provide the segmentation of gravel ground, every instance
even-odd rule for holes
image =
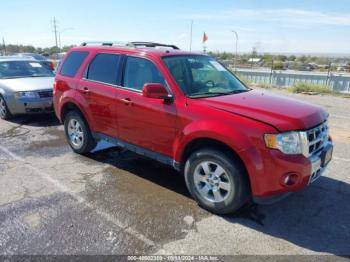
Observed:
[[[217,216],[200,209],[189,196],[182,178],[175,171],[155,162],[100,142],[97,150],[87,156],[80,156],[72,153],[64,138],[63,128],[53,116],[19,117],[10,122],[0,120],[0,255],[42,255],[83,254],[87,255],[106,254],[163,254],[254,255],[259,254],[270,255],[333,254],[342,256],[350,254],[350,99],[338,97],[297,95],[275,90],[272,91],[323,106],[330,114],[330,127],[335,146],[334,157],[323,177],[308,188],[295,194],[283,201],[272,205],[246,208],[234,215],[226,216]]]

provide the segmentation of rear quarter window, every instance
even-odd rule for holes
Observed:
[[[61,75],[69,77],[74,77],[82,64],[89,53],[84,51],[72,51],[65,60],[62,66],[60,73]]]

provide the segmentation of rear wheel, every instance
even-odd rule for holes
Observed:
[[[11,118],[12,116],[7,106],[5,99],[0,95],[0,118],[4,120],[7,120]]]
[[[84,119],[79,112],[71,111],[66,116],[64,120],[64,124],[66,136],[69,144],[73,150],[75,152],[79,154],[84,154],[89,152],[96,147],[96,142],[92,135],[90,130],[87,124]]]
[[[203,149],[195,152],[190,156],[186,163],[184,172],[187,186],[194,199],[204,208],[214,213],[221,214],[226,214],[234,212],[246,203],[249,199],[249,186],[244,168],[238,159],[233,159],[221,151],[213,149]]]

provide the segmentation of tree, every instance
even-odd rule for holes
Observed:
[[[278,55],[276,58],[276,60],[280,61],[284,61],[282,62],[287,61],[288,57],[287,59],[287,56],[283,55]]]
[[[288,57],[288,60],[291,61],[295,61],[296,60],[296,56],[294,55],[292,55]]]
[[[305,62],[309,59],[304,55],[300,57],[299,56],[298,60],[303,63],[307,63]]]

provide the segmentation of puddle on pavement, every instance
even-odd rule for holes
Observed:
[[[0,138],[13,138],[17,137],[24,136],[30,132],[30,130],[29,129],[22,126],[15,126],[0,134]]]
[[[49,148],[54,148],[64,146],[68,146],[65,135],[64,131],[56,128],[48,128],[40,135],[44,138],[43,139],[42,141],[32,141],[27,149],[32,150],[40,149],[44,147]],[[46,140],[45,137],[49,137]]]
[[[121,151],[115,148],[111,148],[106,150],[97,152],[90,157],[96,160],[114,165],[106,169],[102,181],[99,182],[87,181],[85,194],[88,201],[93,203],[113,215],[119,220],[126,224],[130,225],[135,229],[154,241],[159,242],[166,242],[182,238],[191,230],[195,230],[195,223],[206,217],[210,216],[211,214],[202,209],[192,200],[187,191],[183,177],[174,170],[151,160],[142,158],[131,152],[127,151]],[[186,217],[192,217],[195,222],[190,227],[184,219]]]

